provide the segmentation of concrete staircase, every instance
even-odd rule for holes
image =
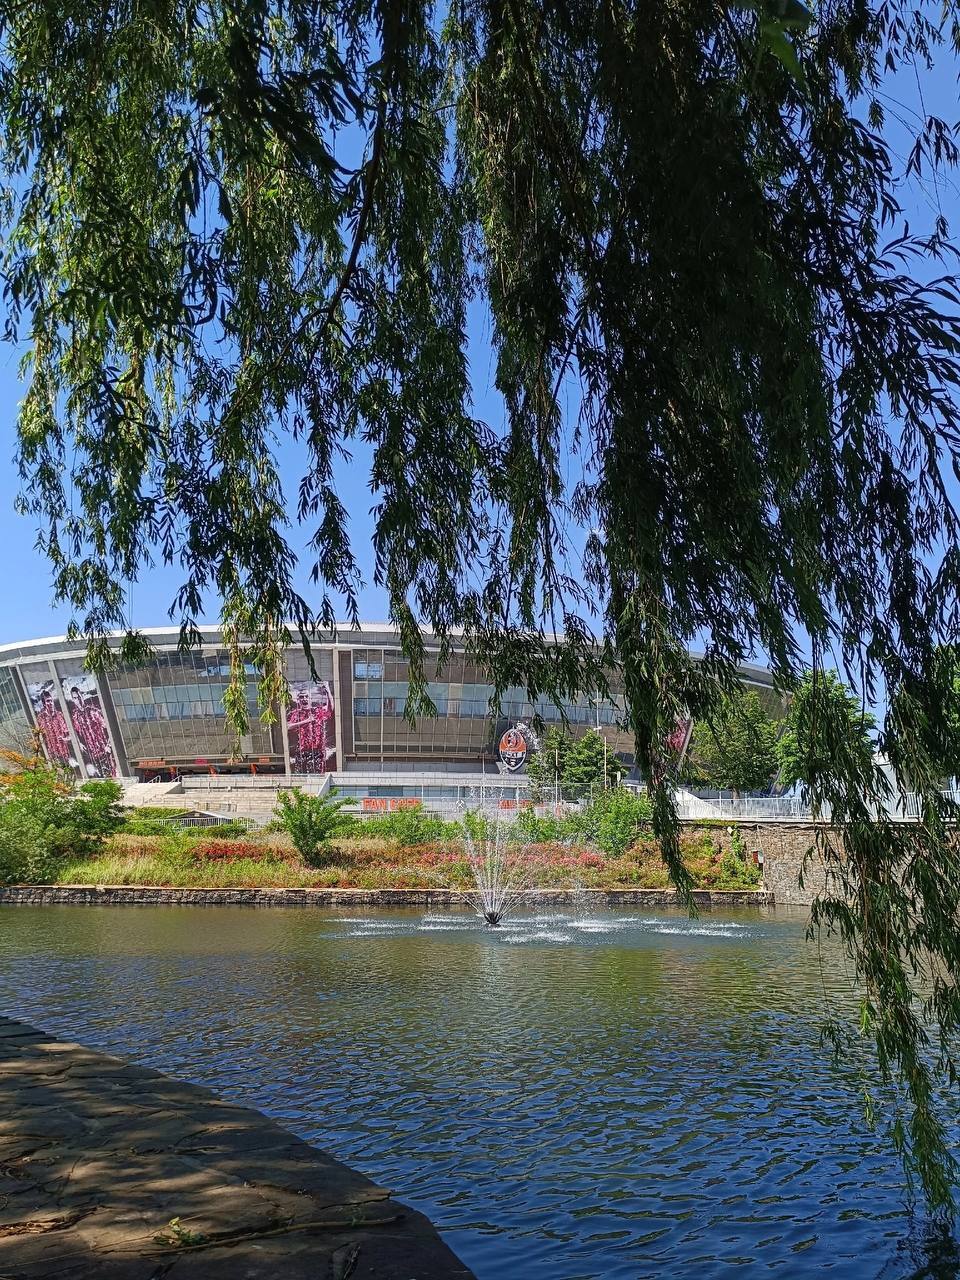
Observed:
[[[154,783],[128,783],[124,790],[123,805],[136,808],[147,807],[168,809],[173,813],[179,811],[207,813],[226,818],[245,818],[260,827],[273,820],[278,787],[274,785],[264,785],[254,788],[230,786],[208,787],[191,785],[193,779],[182,779],[174,782]]]
[[[329,776],[312,779],[305,787],[300,779],[291,783],[282,778],[227,776],[189,776],[181,779],[183,801],[194,809],[231,818],[244,818],[261,827],[274,820],[279,791],[288,790],[295,784],[314,793],[323,794],[329,787]]]
[[[129,782],[125,785],[123,804],[132,807],[148,806],[213,814],[227,818],[244,818],[261,827],[273,821],[279,792],[295,786],[315,794],[324,794],[330,789],[331,775],[306,778],[298,777],[289,782],[282,778],[250,777],[239,775],[198,775],[184,777],[172,782]]]
[[[123,805],[130,807],[152,806],[176,808],[184,808],[189,807],[182,797],[182,787],[180,781],[154,782],[149,783],[134,781],[124,783]]]

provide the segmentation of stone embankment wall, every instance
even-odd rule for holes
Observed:
[[[815,848],[818,832],[829,832],[827,825],[801,821],[757,822],[731,820],[715,822],[683,822],[683,833],[694,835],[708,833],[711,839],[725,849],[729,848],[732,829],[738,828],[749,854],[762,853],[763,887],[778,905],[809,905],[825,883],[825,871]],[[804,865],[807,853],[812,849],[813,853]],[[804,883],[800,885],[801,869]]]
[[[449,890],[413,889],[376,890],[319,888],[271,889],[247,889],[64,885],[58,886],[0,886],[0,905],[119,905],[340,907],[369,906],[406,906],[413,907],[457,905],[464,901]],[[576,891],[546,890],[530,895],[539,904],[597,907],[618,906],[646,907],[676,905],[676,896],[671,890],[599,890],[585,889]],[[694,894],[697,904],[704,908],[728,906],[769,905],[773,900],[767,892],[716,892],[697,890]]]

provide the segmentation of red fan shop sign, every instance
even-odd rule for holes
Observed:
[[[366,797],[361,799],[361,808],[363,812],[381,812],[402,810],[420,807],[422,802],[417,798],[398,798]]]

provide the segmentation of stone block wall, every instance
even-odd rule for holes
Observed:
[[[319,907],[334,908],[365,906],[386,907],[416,907],[465,906],[462,897],[453,891],[434,889],[364,889],[296,888],[285,889],[152,887],[134,886],[35,885],[31,886],[0,886],[0,905],[193,906]],[[586,889],[577,891],[543,890],[531,894],[530,905],[592,909],[627,906],[633,909],[676,905],[676,894],[670,889],[640,889],[604,890]],[[694,890],[694,898],[699,908],[771,905],[771,895],[763,891],[721,892]]]
[[[695,835],[706,833],[726,850],[730,844],[732,829],[738,828],[750,855],[756,852],[762,854],[763,887],[778,905],[809,905],[824,885],[825,871],[815,849],[804,871],[804,886],[798,884],[806,853],[815,845],[818,830],[825,829],[823,824],[801,821],[765,822],[737,821],[682,822],[683,833]]]

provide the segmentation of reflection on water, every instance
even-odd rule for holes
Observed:
[[[947,1278],[958,1275],[958,1247],[949,1232],[907,1216],[899,1167],[880,1136],[864,1135],[855,1081],[836,1070],[817,1038],[826,1002],[847,998],[843,965],[804,942],[804,918],[784,910],[711,912],[692,922],[680,914],[544,914],[490,932],[467,915],[235,909],[49,907],[0,910],[0,1009],[159,1068],[261,1108],[424,1210],[482,1280],[637,1280],[642,1276],[755,1274]]]

